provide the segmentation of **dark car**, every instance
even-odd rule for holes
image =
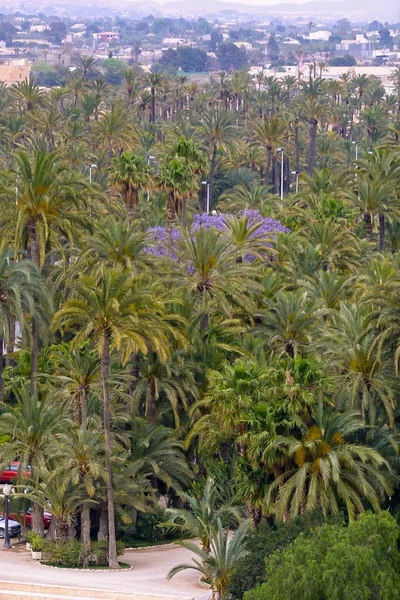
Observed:
[[[8,529],[10,537],[15,537],[20,535],[21,529],[20,524],[12,519],[8,519]],[[0,516],[0,539],[4,539],[5,533],[5,520],[3,516]]]

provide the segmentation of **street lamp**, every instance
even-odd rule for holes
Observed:
[[[295,176],[295,192],[298,193],[299,181],[299,171],[293,171],[292,170],[291,175]]]
[[[355,159],[357,162],[358,158],[358,147],[359,141],[353,141],[352,144],[355,145]]]
[[[280,152],[281,154],[281,173],[280,192],[280,197],[282,201],[283,199],[283,192],[284,172],[284,163],[283,159],[284,155],[284,149],[282,148],[277,148],[276,152]]]
[[[4,515],[5,519],[4,538],[4,547],[5,549],[9,549],[11,547],[10,540],[8,522],[8,504],[9,500],[8,496],[9,496],[12,490],[11,485],[7,484],[5,484],[3,488],[4,502]]]
[[[89,167],[89,182],[92,183],[92,170],[97,168],[97,165],[95,164],[90,164]]]
[[[201,184],[207,186],[207,194],[206,209],[206,213],[209,214],[210,210],[210,183],[207,181],[202,181]]]

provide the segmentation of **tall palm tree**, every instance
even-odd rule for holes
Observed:
[[[209,149],[210,155],[210,168],[209,181],[210,207],[212,204],[214,183],[217,160],[217,156],[218,150],[226,150],[238,137],[238,132],[230,113],[217,108],[211,109],[203,113],[201,121],[199,125],[199,132],[205,143]]]
[[[150,322],[140,318],[140,299],[134,295],[129,273],[123,269],[103,267],[94,272],[93,276],[85,275],[74,285],[74,298],[67,300],[61,309],[54,316],[53,327],[77,331],[76,340],[92,339],[100,358],[101,374],[103,390],[103,417],[107,480],[106,485],[107,493],[109,542],[109,567],[118,567],[116,544],[114,498],[111,460],[112,456],[110,398],[110,353],[113,348],[119,350],[127,338],[131,339],[128,356],[132,353],[131,346],[147,354],[149,343],[164,356],[168,351],[168,342],[162,331],[154,329],[155,323]]]
[[[111,182],[116,188],[120,190],[122,199],[125,205],[127,212],[129,225],[133,222],[134,210],[139,201],[139,192],[144,189],[149,189],[151,181],[150,168],[144,156],[127,151],[112,159],[110,171],[110,178]]]
[[[256,123],[254,127],[255,140],[257,144],[262,144],[266,151],[267,157],[264,175],[264,185],[268,185],[272,158],[276,159],[275,155],[278,147],[282,146],[284,141],[288,126],[288,122],[275,115],[270,118],[266,117],[262,123]],[[274,173],[274,177],[276,178],[276,173]]]
[[[23,240],[27,239],[28,254],[39,270],[43,267],[47,245],[57,248],[64,257],[64,242],[72,242],[74,235],[72,224],[84,221],[79,214],[77,209],[86,205],[85,193],[87,186],[79,177],[60,162],[56,153],[38,152],[32,161],[27,153],[21,150],[14,155],[17,165],[18,194],[17,211],[17,222],[15,226],[15,245],[17,252],[23,247]],[[31,393],[34,393],[36,386],[39,345],[39,321],[37,313],[32,320],[32,358]]]
[[[15,252],[5,246],[0,253],[0,402],[4,402],[3,357],[3,352],[5,346],[14,353],[15,337],[15,322],[18,321],[20,325],[21,331],[25,332],[25,318],[27,313],[35,315],[35,294],[38,290],[39,284],[37,271],[34,264],[24,260],[18,262],[14,262]]]
[[[198,178],[192,168],[191,163],[188,163],[185,158],[176,155],[173,159],[161,165],[160,171],[157,176],[157,184],[160,189],[167,192],[167,228],[170,233],[175,215],[180,214],[184,217],[186,204],[188,199],[196,197],[198,192],[199,186]]]

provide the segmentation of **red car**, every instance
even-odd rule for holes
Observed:
[[[12,482],[16,480],[19,474],[20,462],[11,462],[7,467],[0,475],[0,483],[7,483]],[[22,472],[22,476],[25,478],[29,478],[31,474],[30,468],[28,464],[27,471]]]
[[[22,513],[18,514],[10,514],[10,518],[28,527],[32,527],[32,519],[31,508],[29,508],[26,514]],[[49,529],[51,522],[52,518],[52,514],[48,511],[44,511],[44,528]]]

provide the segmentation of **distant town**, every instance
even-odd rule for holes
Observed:
[[[261,71],[279,78],[292,75],[298,78],[319,77],[336,80],[345,72],[355,75],[362,73],[379,77],[388,94],[393,90],[392,71],[400,62],[400,25],[384,23],[375,20],[368,22],[352,22],[345,17],[336,21],[320,19],[312,21],[305,17],[259,19],[252,16],[238,17],[228,11],[214,19],[148,16],[135,19],[122,16],[91,16],[80,20],[41,13],[32,15],[17,11],[10,14],[0,14],[0,80],[8,86],[32,77],[41,87],[63,86],[86,59],[91,59],[85,73],[88,79],[102,76],[107,83],[118,85],[122,80],[124,71],[128,65],[146,73],[157,71],[175,75],[183,75],[196,82],[206,81],[210,74],[223,71],[229,73],[243,69],[255,76]]]

